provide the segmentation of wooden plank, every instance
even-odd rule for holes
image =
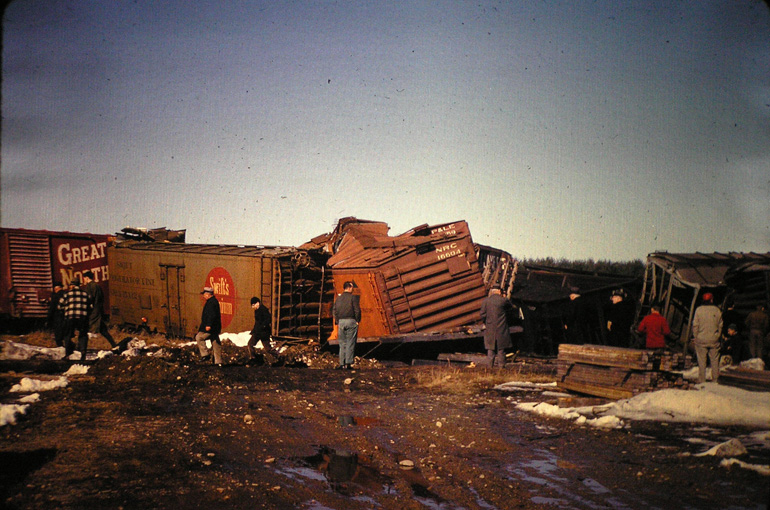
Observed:
[[[631,390],[621,389],[611,387],[566,381],[556,383],[560,388],[590,395],[614,399],[631,398],[634,394]]]
[[[653,354],[651,351],[614,347],[591,345],[583,345],[561,344],[559,347],[558,358],[569,361],[606,366],[613,366],[641,370],[648,370],[653,369]]]
[[[440,353],[437,357],[438,360],[463,362],[480,364],[481,363],[486,363],[487,358],[486,355],[477,354],[457,353]]]
[[[718,380],[719,384],[736,387],[752,391],[761,391],[770,392],[770,372],[764,371],[759,371],[735,369],[733,370],[727,370],[721,373]]]

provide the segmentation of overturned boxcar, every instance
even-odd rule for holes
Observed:
[[[362,316],[358,342],[400,342],[455,339],[481,335],[480,309],[491,285],[500,285],[506,293],[512,285],[516,271],[516,261],[506,252],[473,244],[467,222],[461,221],[430,226],[422,225],[396,236],[388,236],[388,224],[345,217],[332,233],[312,239],[310,246],[323,246],[331,255],[327,265],[331,268],[336,294],[341,293],[344,281],[352,281],[360,298]],[[329,339],[330,344],[337,344],[336,330]]]
[[[107,248],[115,240],[113,236],[88,233],[2,228],[0,232],[0,317],[24,319],[41,319],[46,317],[53,284],[58,281],[66,286],[75,278],[82,279],[82,273],[88,270],[94,272],[95,279],[103,288],[107,305],[109,301],[109,270],[107,260]]]
[[[112,307],[112,323],[138,327],[145,321],[150,328],[171,336],[193,337],[199,325],[203,301],[200,292],[204,286],[213,287],[221,309],[223,331],[236,333],[250,330],[255,322],[250,302],[252,296],[258,297],[271,311],[273,336],[325,339],[333,329],[329,304],[333,300],[333,286],[325,266],[327,256],[321,252],[287,247],[217,245],[124,241],[109,248]]]

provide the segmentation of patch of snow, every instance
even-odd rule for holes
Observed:
[[[548,383],[543,383],[523,382],[515,381],[513,382],[508,382],[497,385],[492,389],[503,391],[542,391],[548,388],[550,389],[558,387],[556,382]]]
[[[250,330],[245,332],[237,333],[220,333],[220,340],[227,340],[240,347],[246,347],[251,337]]]
[[[543,391],[542,394],[544,396],[548,396],[560,398],[570,398],[574,396],[572,395],[567,393],[559,392],[547,391]]]
[[[743,455],[748,452],[744,445],[736,437],[711,448],[704,452],[694,455],[697,457],[708,456],[729,457],[733,457]]]
[[[536,413],[537,414],[549,417],[554,417],[564,419],[576,419],[581,417],[580,413],[575,412],[573,408],[561,408],[558,406],[542,402],[540,403],[522,403],[517,405],[516,408],[522,410]]]
[[[0,426],[3,426],[7,424],[12,425],[16,423],[16,416],[19,414],[25,414],[27,409],[29,406],[26,404],[22,405],[16,404],[8,404],[6,405],[0,405]]]
[[[73,364],[64,374],[65,376],[82,375],[86,374],[90,368],[84,365],[78,364]]]
[[[667,422],[685,422],[702,423],[721,426],[744,425],[761,429],[770,429],[770,393],[752,391],[710,383],[705,383],[696,386],[694,390],[667,389],[639,394],[629,399],[620,400],[607,407],[603,414],[634,420],[651,420]]]
[[[723,459],[720,463],[720,467],[730,467],[736,465],[742,468],[751,470],[755,471],[760,474],[766,476],[770,476],[770,465],[760,465],[750,464],[736,459],[730,458],[732,459]]]
[[[62,376],[55,379],[46,381],[27,378],[22,378],[20,382],[11,388],[9,392],[18,392],[29,393],[37,391],[46,391],[68,386],[68,381],[67,377]]]
[[[741,362],[739,366],[743,368],[754,370],[761,370],[759,371],[765,370],[765,364],[763,360],[759,358],[753,358],[748,360]]]
[[[40,394],[38,393],[32,393],[34,394],[27,395],[23,397],[18,399],[19,402],[28,404],[38,402],[40,399]]]
[[[9,341],[5,341],[0,352],[0,359],[7,360],[47,359],[54,360],[60,360],[65,358],[65,351],[64,347],[50,348],[19,343]]]

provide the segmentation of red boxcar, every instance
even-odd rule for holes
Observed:
[[[54,281],[59,281],[66,285],[74,278],[82,279],[82,273],[90,269],[105,292],[105,310],[109,310],[109,272],[107,258],[107,246],[114,242],[114,236],[95,234],[4,228],[0,228],[0,317],[29,318],[45,318]]]

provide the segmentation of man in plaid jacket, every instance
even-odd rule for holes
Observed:
[[[65,356],[68,357],[72,354],[74,347],[72,340],[76,329],[78,332],[78,350],[81,354],[81,361],[85,361],[88,341],[89,324],[88,317],[92,304],[88,295],[85,291],[80,288],[80,283],[79,279],[73,279],[70,283],[70,289],[65,295],[62,300],[64,312],[66,333],[65,334]]]

